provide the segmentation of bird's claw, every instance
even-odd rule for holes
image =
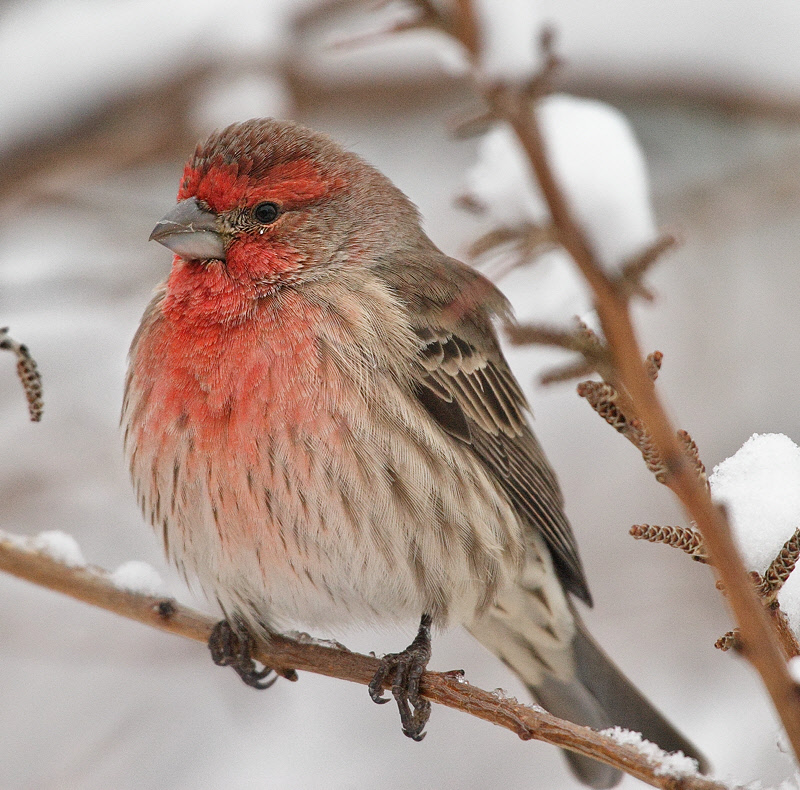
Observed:
[[[415,741],[421,741],[425,736],[424,728],[430,718],[431,703],[420,695],[420,681],[431,655],[430,617],[426,615],[422,619],[419,631],[412,644],[402,652],[387,655],[382,658],[380,666],[369,685],[370,699],[379,704],[389,702],[390,698],[383,696],[383,687],[388,678],[392,679],[391,692],[398,705],[403,733]]]
[[[236,627],[232,626],[227,620],[222,620],[215,625],[209,638],[208,644],[214,663],[219,666],[231,666],[237,673],[246,685],[259,689],[266,689],[273,685],[277,678],[277,672],[274,677],[269,677],[274,671],[269,666],[259,670],[252,656],[254,640],[244,624],[238,622]],[[287,670],[283,675],[290,679],[296,679],[296,673],[292,670]]]

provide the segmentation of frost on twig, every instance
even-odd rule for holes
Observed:
[[[755,571],[750,571],[750,577],[757,593],[776,621],[776,627],[786,654],[792,656],[800,653],[800,648],[785,615],[780,609],[778,602],[778,594],[794,569],[800,555],[800,529],[798,529],[784,545],[763,575]],[[661,543],[682,550],[695,560],[704,563],[713,564],[699,532],[692,528],[677,526],[659,526],[644,524],[631,526],[630,533],[635,539],[646,540],[653,543]],[[715,642],[715,647],[723,651],[734,650],[741,651],[743,647],[740,631],[737,627],[727,632]],[[724,592],[724,584],[717,582],[718,588]]]
[[[111,585],[119,590],[150,596],[159,596],[164,594],[164,585],[157,571],[147,563],[135,560],[125,562],[112,573],[88,564],[76,539],[71,535],[60,530],[48,530],[33,536],[24,536],[10,533],[0,530],[0,544],[5,543],[22,552],[47,558],[66,568],[89,574]]]
[[[109,580],[119,589],[150,596],[157,596],[166,594],[164,584],[160,576],[154,568],[147,563],[136,560],[130,560],[121,565],[108,576]]]
[[[718,464],[710,478],[710,487],[714,501],[725,506],[734,533],[748,568],[763,575],[774,574],[776,582],[779,577],[788,577],[785,566],[791,564],[794,544],[792,540],[800,522],[800,448],[787,436],[775,433],[752,435],[735,453]]]
[[[661,776],[666,776],[676,779],[685,779],[698,776],[698,764],[696,760],[685,755],[680,751],[672,753],[665,752],[657,745],[643,738],[640,733],[632,731],[619,727],[614,727],[600,731],[621,745],[631,746],[641,753],[654,768],[654,774]]]
[[[37,365],[26,346],[12,339],[8,334],[8,327],[0,327],[0,349],[9,350],[17,356],[17,372],[23,387],[28,404],[30,419],[37,422],[41,420],[44,405],[41,375],[38,370]]]
[[[755,571],[751,571],[750,575],[759,597],[770,612],[783,648],[788,657],[800,656],[800,644],[790,621],[790,616],[796,620],[795,599],[790,595],[787,603],[789,608],[788,616],[781,608],[778,598],[780,592],[792,573],[800,556],[800,530],[798,528],[780,550],[763,575]],[[737,628],[723,635],[714,645],[723,651],[733,648],[741,650],[743,645]]]
[[[778,536],[786,534],[789,525],[800,521],[800,495],[797,491],[797,480],[800,475],[800,450],[787,437],[779,435],[754,436],[733,456],[717,466],[709,484],[695,444],[686,432],[679,432],[678,437],[688,458],[693,461],[697,474],[713,490],[716,500],[724,502],[730,511],[748,566],[750,580],[764,606],[768,609],[785,654],[792,657],[800,652],[796,635],[798,620],[797,583],[786,595],[781,595],[800,557],[800,528],[796,528],[776,552],[775,547]],[[669,526],[634,525],[629,532],[633,537],[672,546],[681,549],[697,560],[713,564],[699,532],[692,528]],[[714,646],[721,650],[744,650],[744,642],[738,629],[733,629],[718,639]],[[725,586],[718,580],[717,587],[725,593]],[[769,562],[767,551],[775,552]]]
[[[0,530],[0,541],[5,541],[21,549],[46,556],[70,568],[84,568],[86,563],[79,545],[73,536],[59,530],[48,530],[31,537],[16,535]]]

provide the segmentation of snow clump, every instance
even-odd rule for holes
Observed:
[[[747,568],[763,574],[788,540],[800,526],[800,449],[788,436],[772,433],[752,435],[737,452],[716,466],[709,480],[713,500],[725,505],[735,538]],[[794,632],[800,634],[800,575],[793,572],[780,591],[778,600]]]

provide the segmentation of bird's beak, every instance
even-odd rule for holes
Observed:
[[[156,240],[186,260],[204,260],[215,259],[224,261],[226,256],[223,239],[219,232],[217,215],[199,205],[195,197],[180,202],[161,219],[151,233],[150,240]]]

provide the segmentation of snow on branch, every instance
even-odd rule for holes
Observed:
[[[640,733],[631,731],[618,726],[600,731],[605,735],[607,735],[621,745],[631,746],[639,751],[653,766],[657,775],[670,776],[676,779],[683,779],[697,775],[697,761],[686,756],[682,752],[670,753],[665,752],[657,745],[643,738]]]
[[[164,631],[206,643],[216,622],[210,617],[179,604],[174,599],[153,594],[158,578],[151,566],[136,561],[125,563],[113,573],[86,564],[74,539],[62,532],[48,532],[31,539],[0,532],[0,569],[15,576]],[[485,691],[466,682],[460,670],[446,673],[425,672],[421,684],[422,694],[431,701],[467,713],[516,733],[523,740],[539,740],[577,752],[615,767],[655,787],[671,790],[725,790],[725,785],[699,775],[680,752],[670,755],[653,746],[646,748],[630,734],[624,740],[615,732],[600,732],[557,718],[538,706],[524,705],[502,694]],[[253,657],[284,674],[296,669],[365,685],[369,684],[379,665],[379,659],[349,651],[340,645],[317,641],[302,635],[294,638],[275,634],[268,642],[258,640]]]

